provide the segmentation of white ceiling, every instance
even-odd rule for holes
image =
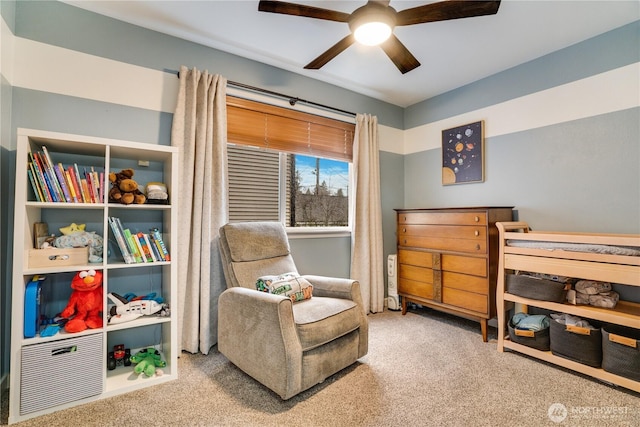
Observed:
[[[496,15],[396,27],[394,33],[423,65],[403,76],[379,47],[368,47],[354,44],[319,70],[303,70],[304,66],[349,33],[348,24],[301,17],[259,12],[258,1],[168,1],[164,0],[124,1],[71,0],[67,3],[130,23],[195,42],[323,81],[403,107],[443,93],[640,19],[640,2],[615,0],[603,1],[567,0],[563,1],[519,0],[503,0]],[[367,1],[291,1],[292,2],[350,13]],[[431,1],[392,0],[390,5],[398,11],[426,4]]]

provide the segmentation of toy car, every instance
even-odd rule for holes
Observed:
[[[115,345],[113,351],[109,352],[108,363],[108,369],[113,370],[119,365],[130,366],[131,362],[130,358],[131,356],[130,349],[126,349],[123,344]]]

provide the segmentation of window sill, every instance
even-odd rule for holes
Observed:
[[[312,238],[326,238],[349,237],[351,236],[351,230],[346,227],[287,227],[286,229],[288,237],[291,239]]]

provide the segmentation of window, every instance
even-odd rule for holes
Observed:
[[[231,221],[272,220],[282,221],[287,227],[347,227],[349,223],[349,199],[350,167],[354,125],[349,123],[238,98],[227,97],[228,127],[229,211]]]

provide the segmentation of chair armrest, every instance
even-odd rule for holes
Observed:
[[[301,276],[309,281],[313,286],[313,296],[329,297],[353,300],[357,302],[361,300],[359,285],[358,281],[350,279],[311,275],[310,275]],[[355,292],[357,289],[357,295]],[[356,300],[356,296],[359,298]]]
[[[260,292],[256,290],[239,287],[225,289],[218,299],[218,350],[240,369],[282,396],[287,395],[288,391],[301,386],[301,361],[302,348],[297,333],[293,317],[292,303],[290,299],[283,296]],[[282,370],[286,370],[295,374],[287,375]]]
[[[363,357],[368,351],[368,320],[367,318],[368,308],[365,308],[360,288],[360,284],[357,280],[309,275],[302,276],[309,281],[314,287],[313,292],[313,297],[331,297],[352,300],[360,309],[359,345],[358,358]]]

